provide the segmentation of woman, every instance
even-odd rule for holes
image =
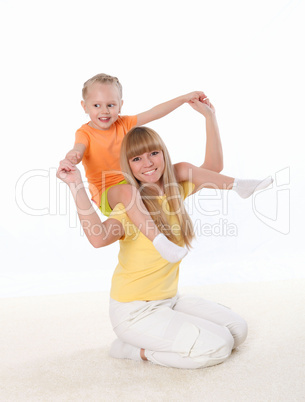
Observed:
[[[118,337],[111,346],[110,355],[117,358],[128,358],[136,360],[146,360],[163,366],[194,369],[219,364],[229,357],[233,349],[240,345],[247,337],[247,325],[243,318],[224,306],[194,296],[181,296],[177,293],[179,272],[179,263],[171,263],[163,259],[151,243],[129,219],[123,204],[118,204],[106,221],[102,223],[93,208],[84,188],[79,171],[74,167],[61,164],[57,176],[68,184],[75,200],[80,220],[87,238],[94,247],[103,247],[120,239],[119,261],[113,276],[110,298],[110,317],[114,331]],[[241,188],[233,178],[212,172],[213,184],[204,184],[205,170],[200,168],[195,169],[191,182],[187,180],[177,183],[173,166],[165,144],[156,132],[146,127],[136,127],[128,132],[122,144],[121,155],[121,167],[127,181],[136,187],[141,196],[139,208],[144,204],[161,233],[177,244],[189,248],[194,235],[193,226],[183,204],[183,200],[203,187],[230,189]],[[270,184],[270,180],[259,183],[259,189]]]

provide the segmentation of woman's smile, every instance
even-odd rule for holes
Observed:
[[[146,172],[143,172],[144,175],[151,175],[156,172],[157,168],[154,169]]]

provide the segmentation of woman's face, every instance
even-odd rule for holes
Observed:
[[[132,172],[136,179],[143,183],[152,183],[162,185],[162,178],[164,171],[165,166],[163,152],[160,150],[156,150],[147,152],[129,159],[129,164]]]

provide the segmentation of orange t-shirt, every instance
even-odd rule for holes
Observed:
[[[137,120],[137,116],[119,116],[116,122],[111,126],[109,130],[101,130],[90,127],[89,123],[82,125],[82,127],[76,131],[75,138],[75,143],[81,143],[85,145],[86,149],[82,161],[89,184],[89,188],[93,201],[99,206],[102,193],[109,187],[118,183],[124,179],[120,167],[120,151],[123,138],[132,127],[136,126]]]

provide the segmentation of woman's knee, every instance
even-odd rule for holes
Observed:
[[[244,319],[240,317],[238,321],[234,323],[234,328],[230,330],[232,334],[234,339],[234,344],[233,349],[237,347],[243,343],[246,339],[248,334],[248,327],[247,323]]]
[[[225,334],[221,337],[213,334],[213,339],[207,340],[205,334],[203,334],[203,339],[198,339],[190,356],[197,368],[202,368],[211,366],[223,363],[231,354],[233,348],[234,342],[233,338],[229,331],[224,330]]]
[[[174,351],[179,353],[183,357],[190,359],[194,362],[194,366],[198,367],[205,367],[221,363],[229,357],[232,351],[234,344],[234,340],[230,331],[225,327],[219,327],[217,333],[197,326],[191,323],[185,323],[178,333],[173,345]]]

